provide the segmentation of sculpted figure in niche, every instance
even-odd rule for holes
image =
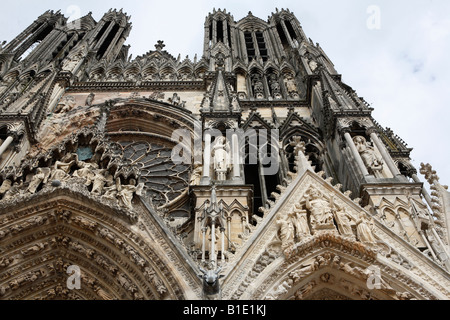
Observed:
[[[337,210],[335,216],[339,231],[343,236],[355,237],[354,236],[352,229],[352,223],[351,223],[354,219],[352,215],[346,210],[348,209],[344,207],[343,209]]]
[[[377,176],[381,176],[381,172],[383,169],[383,161],[381,157],[379,157],[374,148],[368,143],[364,137],[360,136],[357,136],[353,138],[356,148],[361,156],[362,159],[369,172]]]
[[[95,96],[95,94],[94,93],[90,93],[87,98],[86,101],[85,105],[91,107],[93,103]]]
[[[311,213],[311,225],[314,230],[331,229],[336,229],[333,220],[333,214],[334,208],[333,195],[330,200],[325,199],[323,195],[320,194],[318,190],[312,189],[306,199],[306,207]]]
[[[216,179],[219,181],[225,181],[228,170],[231,166],[230,159],[230,154],[229,156],[230,148],[229,143],[227,142],[225,137],[222,136],[217,138],[212,148],[212,152],[214,161],[214,169],[216,173]]]
[[[81,161],[77,161],[77,165],[80,169],[74,172],[73,176],[76,177],[80,178],[85,180],[85,185],[90,187],[96,176],[94,171],[98,169],[98,165],[94,163],[89,163]]]
[[[192,174],[191,173],[190,184],[193,185],[199,185],[201,177],[202,177],[203,167],[201,164],[194,164],[194,168]]]
[[[370,220],[364,212],[360,212],[360,213],[356,222],[357,228],[357,235],[360,242],[371,244],[375,244],[376,240],[374,236],[370,227],[370,223],[372,219],[371,217]]]
[[[21,192],[20,190],[22,186],[22,183],[16,182],[6,191],[2,200],[7,201],[12,199],[17,196],[21,194]]]
[[[299,204],[296,204],[294,209],[290,216],[293,222],[293,224],[295,228],[295,234],[297,238],[299,241],[303,238],[311,235],[308,223],[307,212],[307,211],[302,208]]]
[[[294,78],[291,74],[287,74],[285,77],[285,83],[288,93],[293,97],[298,95],[298,91],[296,83]]]
[[[61,161],[56,161],[52,170],[51,177],[50,175],[50,180],[67,181],[70,177],[70,171],[73,165],[77,163],[77,154],[66,154]]]
[[[131,209],[133,208],[132,201],[134,194],[142,195],[142,192],[144,184],[142,184],[136,185],[136,180],[134,179],[130,179],[130,184],[126,185],[122,185],[119,177],[118,179],[117,177],[116,182],[117,198],[118,198],[120,202],[128,208]]]
[[[105,175],[106,169],[97,169],[99,170],[95,170],[94,175],[93,181],[93,185],[91,193],[99,195],[101,195],[106,182],[106,178]]]
[[[12,181],[10,179],[6,179],[6,181],[5,179],[0,187],[0,196],[4,195],[11,187],[12,185]]]
[[[264,98],[264,90],[263,83],[259,75],[255,75],[252,82],[253,84],[255,98],[260,99]]]
[[[55,114],[65,113],[71,111],[75,106],[76,102],[74,97],[72,96],[65,96],[61,101],[56,107],[54,111]]]
[[[48,168],[37,168],[36,173],[33,177],[27,189],[27,191],[31,194],[35,194],[37,189],[41,184],[42,183],[47,183],[51,170]]]
[[[281,90],[280,85],[278,81],[278,77],[274,74],[271,74],[270,77],[269,83],[271,88],[273,97],[276,99],[280,99],[282,98],[281,94]]]
[[[288,217],[283,217],[283,215],[279,214],[277,218],[276,223],[279,229],[280,234],[280,238],[282,242],[282,246],[283,250],[287,248],[293,244],[294,242],[294,227],[290,218]]]

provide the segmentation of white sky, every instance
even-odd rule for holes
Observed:
[[[175,57],[188,55],[192,60],[196,53],[200,59],[203,51],[204,18],[215,8],[227,9],[237,22],[252,11],[253,15],[265,20],[277,8],[288,8],[295,13],[307,36],[321,45],[346,83],[375,108],[373,116],[381,126],[390,128],[414,149],[411,156],[415,166],[418,170],[421,162],[430,163],[437,172],[442,184],[450,184],[450,89],[450,61],[447,57],[450,50],[450,0],[440,0],[389,1],[383,0],[323,0],[311,1],[307,0],[259,1],[238,0],[144,1],[130,0],[86,1],[46,0],[34,1],[16,0],[2,3],[2,10],[0,14],[0,40],[12,40],[46,10],[59,10],[68,17],[74,18],[85,15],[91,10],[97,22],[110,8],[121,9],[132,17],[133,29],[126,43],[131,45],[130,53],[135,57],[154,49],[157,40],[164,40],[166,50]],[[369,10],[373,5],[380,10],[380,29],[370,29],[368,25],[374,12]]]

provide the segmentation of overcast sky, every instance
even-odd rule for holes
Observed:
[[[245,17],[250,10],[254,15],[264,20],[277,8],[288,8],[295,13],[307,36],[323,48],[346,83],[375,108],[373,116],[381,126],[390,128],[414,150],[411,156],[414,164],[418,170],[421,162],[430,163],[440,176],[442,184],[450,184],[450,89],[450,62],[448,58],[450,50],[450,0],[395,1],[373,0],[347,0],[339,1],[327,0],[309,1],[299,0],[269,1],[265,0],[253,1],[241,0],[141,1],[131,0],[85,1],[46,0],[34,1],[17,0],[2,2],[2,11],[0,15],[0,40],[10,41],[21,32],[47,9],[58,10],[72,19],[84,15],[91,11],[97,21],[111,8],[121,9],[132,16],[133,29],[126,43],[131,45],[130,53],[135,57],[153,49],[158,40],[164,40],[166,50],[175,57],[188,55],[192,59],[196,53],[200,59],[203,51],[204,18],[215,8],[227,9],[237,21]]]

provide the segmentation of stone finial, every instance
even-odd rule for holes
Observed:
[[[161,51],[166,45],[165,46],[164,41],[160,40],[158,40],[156,46],[155,44],[155,48],[159,51]]]

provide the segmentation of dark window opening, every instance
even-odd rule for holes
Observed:
[[[290,22],[290,21],[285,20],[285,24],[290,36],[292,40],[297,39],[297,37],[292,25]]]
[[[107,21],[109,22],[106,22],[100,31],[97,35],[95,39],[97,41],[99,41],[103,35],[104,34],[111,23],[111,21]]]
[[[220,19],[220,21],[217,21],[216,27],[217,37],[217,42],[222,42],[223,44],[224,32],[223,27],[223,23]]]
[[[101,59],[104,55],[111,44],[111,43],[119,29],[119,27],[116,23],[108,35],[105,40],[102,44],[98,51],[97,58],[97,59]]]
[[[209,41],[212,41],[212,21],[209,25]]]
[[[253,41],[252,34],[251,32],[244,32],[245,43],[246,45],[248,58],[249,60],[250,61],[255,58],[256,54],[255,52],[256,52]]]
[[[19,61],[24,59],[36,49],[39,44],[48,36],[53,29],[53,27],[52,26],[48,26],[43,30],[36,36],[34,38],[33,42],[28,45],[28,41],[30,40],[26,40],[16,53],[16,57],[19,57]]]
[[[264,37],[262,32],[255,32],[256,39],[260,54],[264,62],[268,60],[268,53],[265,42]]]
[[[232,47],[231,36],[231,29],[229,24],[227,22],[227,26],[228,40],[228,44],[230,48]]]
[[[287,38],[282,27],[280,23],[278,23],[276,27],[278,33],[283,46],[285,49],[289,47],[289,43]]]

